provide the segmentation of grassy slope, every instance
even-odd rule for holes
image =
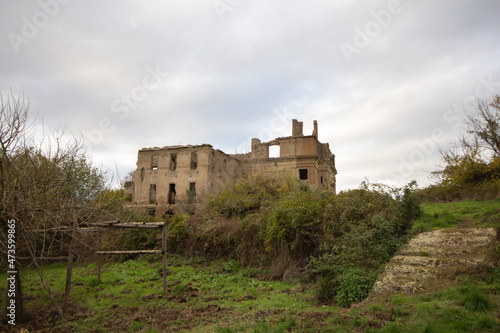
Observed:
[[[500,199],[485,201],[467,201],[444,203],[426,203],[422,204],[423,214],[416,222],[412,228],[416,231],[426,231],[459,226],[464,227],[484,227],[486,226],[500,228]]]
[[[48,332],[80,332],[99,331],[132,332],[196,331],[219,332],[283,332],[287,331],[302,332],[328,331],[339,332],[495,332],[500,329],[500,269],[496,270],[484,277],[459,276],[456,287],[426,296],[409,296],[399,295],[362,302],[349,309],[320,305],[315,302],[309,285],[303,285],[297,282],[261,281],[258,270],[238,267],[238,263],[218,261],[205,264],[201,258],[194,258],[188,261],[179,257],[171,257],[169,261],[168,292],[163,295],[161,281],[161,264],[149,263],[145,260],[106,264],[102,276],[102,284],[96,280],[96,264],[74,268],[72,303],[66,318],[61,321],[51,313],[51,303],[34,270],[27,269],[22,272],[26,306],[34,320],[26,327],[31,331],[38,328]],[[419,231],[458,226],[500,226],[500,200],[422,205],[425,212],[415,225],[414,229]],[[44,275],[60,300],[64,288],[65,264],[51,264],[44,266]],[[5,284],[0,285],[2,308],[5,307]],[[0,274],[0,279],[5,282],[6,274]],[[17,324],[16,331],[24,326]]]

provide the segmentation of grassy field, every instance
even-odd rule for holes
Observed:
[[[421,217],[414,223],[413,230],[419,232],[460,226],[461,227],[491,227],[500,228],[500,199],[484,201],[466,201],[443,203],[423,203],[421,206],[423,213]]]
[[[387,332],[498,332],[500,328],[500,269],[496,268],[481,276],[458,276],[456,286],[428,295],[392,295],[376,299],[368,299],[347,309],[330,304],[318,304],[313,295],[313,285],[294,281],[270,281],[263,279],[264,272],[255,268],[242,267],[235,261],[207,261],[200,257],[188,258],[173,255],[168,259],[167,292],[163,293],[161,263],[147,258],[122,262],[109,262],[104,265],[101,283],[96,278],[96,264],[78,265],[74,269],[71,303],[65,317],[61,319],[52,311],[51,302],[41,283],[35,270],[28,267],[21,272],[26,307],[31,319],[28,323],[16,325],[15,330],[8,326],[0,327],[0,331],[27,332],[154,332]],[[458,226],[499,226],[500,212],[500,200],[423,205],[424,214],[414,225],[414,232]],[[42,267],[46,278],[60,301],[64,290],[66,269],[64,264],[47,264]],[[0,285],[1,307],[5,308],[6,284]],[[0,273],[0,280],[5,281],[6,275]]]

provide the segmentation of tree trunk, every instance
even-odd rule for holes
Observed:
[[[68,251],[68,259],[67,270],[66,283],[64,296],[63,305],[62,307],[64,311],[67,311],[67,307],[69,300],[69,296],[71,288],[72,270],[74,253],[73,255],[73,245],[75,241],[77,224],[76,219],[73,224],[73,228],[71,236],[71,239]]]

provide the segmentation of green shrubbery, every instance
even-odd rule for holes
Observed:
[[[328,206],[332,204],[334,197],[330,192],[322,191],[313,191],[307,188],[284,194],[263,210],[261,222],[262,234],[266,251],[271,252],[278,249],[281,245],[285,245],[291,253],[293,258],[301,258],[310,254],[317,248],[323,238],[323,233],[324,223],[327,217],[325,214],[328,210]]]
[[[241,217],[248,213],[261,208],[262,206],[286,193],[296,190],[300,186],[295,177],[288,173],[259,173],[246,178],[242,178],[233,184],[224,188],[215,196],[209,199],[206,203],[205,214],[222,216],[226,217],[237,216]]]
[[[214,229],[225,229],[223,246],[225,251],[211,251],[225,254],[241,262],[267,266],[273,278],[299,276],[317,281],[317,299],[328,302],[334,301],[343,306],[347,306],[366,297],[375,279],[377,269],[391,257],[403,242],[415,218],[420,215],[419,199],[415,194],[416,184],[412,183],[402,189],[396,189],[381,185],[364,183],[360,189],[343,192],[336,196],[325,190],[312,191],[293,178],[275,175],[259,175],[251,179],[245,179],[226,189],[207,202],[207,210],[211,213],[197,230],[206,230],[198,240],[202,240],[211,248],[219,245],[214,240]]]
[[[365,298],[373,283],[378,269],[387,262],[404,241],[413,221],[420,213],[419,199],[415,194],[415,184],[411,183],[403,189],[395,189],[383,185],[363,183],[360,188],[335,195],[325,190],[312,191],[288,173],[272,173],[256,175],[239,180],[208,200],[195,215],[175,215],[168,218],[167,225],[167,247],[170,252],[187,254],[212,259],[222,258],[228,261],[223,271],[232,272],[248,265],[265,269],[269,278],[287,279],[297,277],[317,283],[317,299],[323,302],[336,302],[340,305],[346,306]],[[124,233],[122,244],[124,248],[152,248],[161,246],[161,234],[146,232]]]
[[[389,260],[405,240],[406,234],[415,218],[420,214],[419,201],[414,192],[414,184],[410,184],[406,188],[399,190],[389,188],[378,185],[372,186],[367,185],[358,190],[341,193],[334,201],[334,205],[329,206],[331,213],[325,224],[325,238],[320,247],[321,253],[312,260],[308,267],[309,273],[317,279],[317,298],[322,301],[330,301],[335,294],[335,299],[340,306],[347,306],[354,302],[366,297],[375,279],[375,274],[380,266]]]
[[[446,148],[440,147],[441,157],[445,167],[432,173],[439,178],[437,184],[428,187],[420,192],[420,196],[428,201],[452,201],[478,199],[493,199],[500,196],[500,95],[495,95],[490,102],[479,99],[473,109],[465,112],[463,120],[465,131],[461,134],[458,142]]]
[[[440,181],[436,184],[419,191],[419,196],[426,201],[438,201],[443,202],[463,200],[478,199],[482,200],[487,199],[494,199],[500,195],[500,157],[494,157],[491,161],[487,162],[479,159],[468,159],[464,157],[455,165],[449,166],[442,171],[438,172],[441,177]]]

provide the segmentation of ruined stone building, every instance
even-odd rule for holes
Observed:
[[[318,139],[318,126],[315,120],[312,135],[303,135],[303,123],[293,119],[292,124],[292,135],[287,137],[280,137],[268,142],[262,142],[258,139],[254,138],[251,143],[251,152],[244,154],[228,154],[213,148],[210,144],[145,148],[138,151],[137,168],[133,175],[132,181],[125,184],[125,193],[132,196],[132,202],[141,205],[158,205],[167,206],[174,205],[182,201],[206,195],[233,181],[250,173],[271,170],[288,170],[294,173],[300,181],[306,184],[312,189],[325,188],[335,193],[336,189],[336,179],[335,156],[331,151],[328,143],[321,143]],[[279,149],[279,157],[270,157],[269,151],[271,146]]]

